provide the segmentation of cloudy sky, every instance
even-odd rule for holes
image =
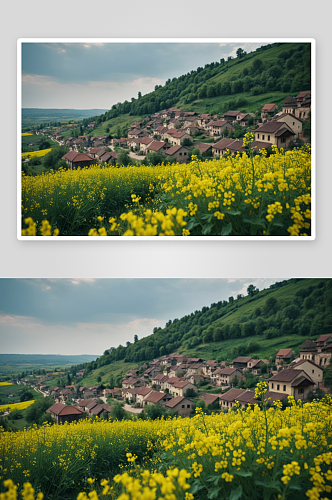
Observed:
[[[132,97],[136,98],[139,90],[143,95],[154,90],[155,85],[164,85],[168,78],[178,77],[200,66],[231,56],[235,56],[237,48],[241,47],[250,53],[263,43],[110,43],[22,43],[22,107],[33,108],[110,109],[116,102],[130,101]]]
[[[231,295],[235,297],[240,293],[247,295],[246,291],[249,284],[253,284],[261,290],[284,278],[278,279],[0,279],[0,336],[1,354],[91,354],[100,355],[108,348],[133,341],[135,334],[140,338],[152,334],[154,327],[164,327],[166,322],[193,312],[220,300],[227,300]]]

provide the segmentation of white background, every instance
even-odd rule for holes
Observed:
[[[221,0],[171,0],[109,1],[61,0],[12,0],[8,2],[2,0],[1,61],[1,151],[0,184],[1,244],[0,277],[237,277],[292,277],[332,277],[331,203],[332,199],[331,128],[331,0],[309,0],[235,0],[225,2]],[[136,241],[121,240],[95,241],[18,241],[16,237],[16,182],[16,40],[25,37],[122,38],[134,37],[225,38],[316,38],[317,118],[316,191],[317,195],[317,212],[316,241]]]

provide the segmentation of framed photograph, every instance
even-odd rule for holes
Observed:
[[[18,200],[17,237],[21,240],[62,240],[121,239],[124,235],[130,240],[163,238],[167,240],[315,240],[315,40],[311,38],[299,39],[163,39],[141,39],[19,39],[17,43],[17,138]]]

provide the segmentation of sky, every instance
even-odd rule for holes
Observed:
[[[153,334],[153,327],[164,327],[167,321],[182,317],[211,304],[239,294],[247,295],[247,288],[251,283],[261,290],[285,278],[273,279],[178,279],[173,278],[95,279],[4,279],[0,280],[0,345],[2,354],[87,354],[100,355],[107,349],[133,341],[136,334],[140,338]]]
[[[144,95],[154,90],[155,85],[164,85],[169,78],[178,77],[207,64],[230,56],[234,57],[239,46],[249,53],[259,47],[262,43],[126,43],[88,43],[22,43],[22,108],[91,109],[110,109],[114,104],[137,97],[139,91]]]

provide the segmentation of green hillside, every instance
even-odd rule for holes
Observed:
[[[96,125],[91,134],[100,135],[104,134],[107,127],[114,133],[119,125],[121,129],[131,123],[165,109],[173,107],[200,113],[222,114],[229,109],[238,109],[248,112],[256,112],[266,103],[276,103],[280,109],[283,100],[290,94],[294,95],[303,90],[311,90],[311,47],[309,43],[276,43],[260,47],[255,51],[226,61],[222,59],[217,62],[209,63],[177,78],[168,79],[164,86],[156,86],[154,91],[139,98],[113,106],[111,110],[102,115],[95,117]],[[86,127],[92,119],[85,119],[82,124]]]
[[[239,355],[248,355],[260,358],[274,357],[280,348],[293,348],[297,355],[301,345],[308,338],[316,339],[321,334],[332,333],[332,279],[292,279],[277,283],[262,291],[250,288],[247,296],[230,297],[228,301],[224,300],[204,307],[179,319],[169,320],[164,328],[155,328],[152,334],[133,343],[106,350],[102,356],[93,362],[78,366],[85,369],[85,376],[81,385],[98,383],[98,377],[105,383],[109,383],[112,375],[114,379],[146,361],[147,362],[160,356],[176,352],[192,357],[199,357],[206,360],[213,359],[230,361]]]

